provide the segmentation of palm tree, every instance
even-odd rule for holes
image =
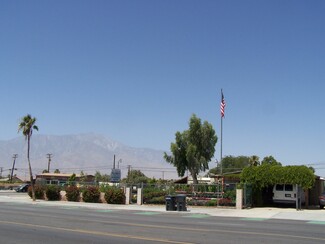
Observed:
[[[35,116],[34,118],[29,114],[26,115],[26,116],[22,118],[19,124],[18,129],[18,134],[21,130],[27,141],[28,146],[27,149],[27,156],[29,167],[30,179],[32,191],[32,198],[34,202],[35,200],[35,194],[33,177],[31,165],[30,160],[30,140],[34,129],[38,131],[38,127],[35,124],[36,120]]]
[[[260,165],[259,158],[258,156],[254,155],[250,157],[249,160],[249,164],[252,166],[256,166]]]

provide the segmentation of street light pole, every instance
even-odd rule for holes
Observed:
[[[10,176],[10,182],[12,183],[13,178],[13,174],[15,166],[15,162],[18,156],[18,154],[14,154],[13,156],[13,160],[14,159],[12,168]]]
[[[118,162],[118,170],[119,168],[119,164],[122,163],[122,159],[119,159]]]
[[[47,155],[48,161],[48,170],[47,170],[49,174],[50,172],[50,165],[52,154],[48,153]]]

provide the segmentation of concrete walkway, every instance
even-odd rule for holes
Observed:
[[[118,210],[150,211],[158,212],[162,212],[170,214],[204,214],[212,216],[229,217],[234,217],[258,219],[279,219],[298,220],[320,222],[325,225],[325,209],[305,209],[298,211],[292,208],[271,208],[267,207],[263,208],[255,208],[239,210],[233,208],[211,207],[200,207],[188,206],[186,211],[182,212],[172,211],[166,211],[165,206],[163,205],[117,205],[101,203],[70,202],[66,201],[54,201],[36,200],[34,203],[27,194],[22,193],[21,195],[11,194],[0,195],[0,207],[2,202],[12,202],[24,204],[55,206],[70,207],[91,208],[95,209]]]

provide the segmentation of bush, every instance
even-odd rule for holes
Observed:
[[[38,185],[34,185],[35,197],[37,199],[44,199],[44,187],[40,185],[36,184]],[[31,185],[28,189],[28,194],[32,199],[32,188]]]
[[[206,202],[206,206],[217,206],[217,200],[215,199],[211,199],[213,200],[210,200]]]
[[[153,187],[148,187],[150,188],[145,188],[143,191],[143,202],[149,204],[165,204],[165,199],[166,193],[164,190],[155,188]]]
[[[165,196],[157,196],[159,197],[154,197],[150,199],[149,198],[146,202],[146,204],[165,204],[166,200],[165,201]]]
[[[45,189],[45,193],[48,200],[51,201],[57,201],[61,199],[60,190],[61,190],[59,186],[55,185],[48,185]]]
[[[229,206],[233,205],[232,202],[232,200],[228,198],[221,198],[220,200],[219,198],[218,205],[221,206]]]
[[[82,197],[84,202],[89,202],[96,203],[100,202],[100,192],[99,187],[93,186],[87,186],[89,187],[85,187],[82,192]]]
[[[80,191],[78,187],[73,185],[69,185],[71,186],[66,187],[66,197],[68,201],[71,201],[76,202],[80,201]]]
[[[125,195],[123,190],[119,188],[114,187],[110,187],[106,189],[104,198],[108,204],[125,204]]]

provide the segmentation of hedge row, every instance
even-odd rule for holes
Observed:
[[[91,186],[80,188],[73,186],[68,186],[64,189],[66,192],[66,197],[68,201],[72,201],[77,202],[81,200],[80,196],[82,192],[82,200],[85,202],[100,203],[100,196],[101,192],[98,186]],[[61,195],[60,193],[61,189],[59,186],[53,185],[41,186],[43,185],[35,185],[34,187],[36,199],[43,199],[47,198],[47,200],[52,201],[56,201],[61,200]],[[124,192],[122,189],[114,187],[106,187],[104,193],[104,197],[107,203],[114,204],[125,204],[125,197]],[[32,191],[30,186],[28,189],[28,194],[32,199]]]

